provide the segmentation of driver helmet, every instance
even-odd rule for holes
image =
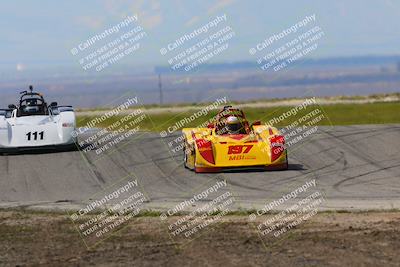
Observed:
[[[231,134],[239,133],[243,127],[239,119],[235,116],[229,116],[226,120],[226,128],[228,133]]]
[[[37,105],[37,100],[35,99],[31,99],[26,101],[26,106],[23,108],[24,112],[29,113],[34,113],[39,111],[39,107]]]
[[[31,100],[27,100],[27,104],[28,106],[32,106],[37,105],[37,100],[35,99],[29,99]]]

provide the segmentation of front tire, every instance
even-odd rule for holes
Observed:
[[[187,150],[186,143],[185,146],[183,148],[183,156],[184,166],[186,169],[190,169],[189,168],[187,165],[187,159],[188,159],[186,151]]]
[[[195,171],[195,153],[193,157],[194,157],[193,162],[193,167],[191,168],[188,163],[189,163],[189,157],[190,157],[192,156],[188,156],[188,149],[186,143],[187,142],[185,142],[183,153],[184,153],[183,158],[184,163],[184,167],[188,169],[193,171],[194,169]]]

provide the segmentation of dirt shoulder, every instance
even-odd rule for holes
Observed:
[[[69,218],[65,215],[10,211],[1,211],[0,216],[0,266],[33,265],[64,266],[89,265],[112,266],[122,265],[143,266],[217,266],[222,264],[232,266],[359,266],[394,266],[400,264],[400,256],[398,252],[400,245],[400,212],[344,213],[327,213],[317,214],[306,222],[291,230],[291,235],[277,242],[266,243],[259,236],[255,227],[248,222],[247,216],[227,216],[199,238],[184,246],[178,246],[168,235],[163,222],[157,217],[144,217],[134,218],[127,227],[89,251],[85,246]]]

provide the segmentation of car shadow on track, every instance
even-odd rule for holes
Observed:
[[[251,173],[270,172],[283,172],[293,170],[301,171],[308,170],[301,164],[291,164],[289,163],[288,169],[284,170],[266,170],[262,168],[247,168],[231,169],[227,169],[220,172],[221,173]]]
[[[300,164],[290,164],[289,162],[288,170],[306,170],[308,169],[304,168],[304,165]]]
[[[58,146],[41,147],[31,148],[19,148],[3,150],[0,150],[0,156],[14,156],[20,155],[41,154],[48,154],[66,152],[73,152],[81,150],[76,146],[78,145],[72,144],[74,145]]]

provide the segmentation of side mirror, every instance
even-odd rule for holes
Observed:
[[[16,106],[13,104],[11,104],[7,106],[9,107],[7,108],[12,109],[16,109]]]
[[[261,125],[261,121],[257,120],[258,121],[254,121],[251,126],[257,126]]]
[[[213,123],[209,123],[207,126],[207,128],[211,128],[210,129],[214,128],[214,124]]]
[[[57,107],[58,105],[58,103],[57,102],[53,102],[49,105],[52,107]]]

